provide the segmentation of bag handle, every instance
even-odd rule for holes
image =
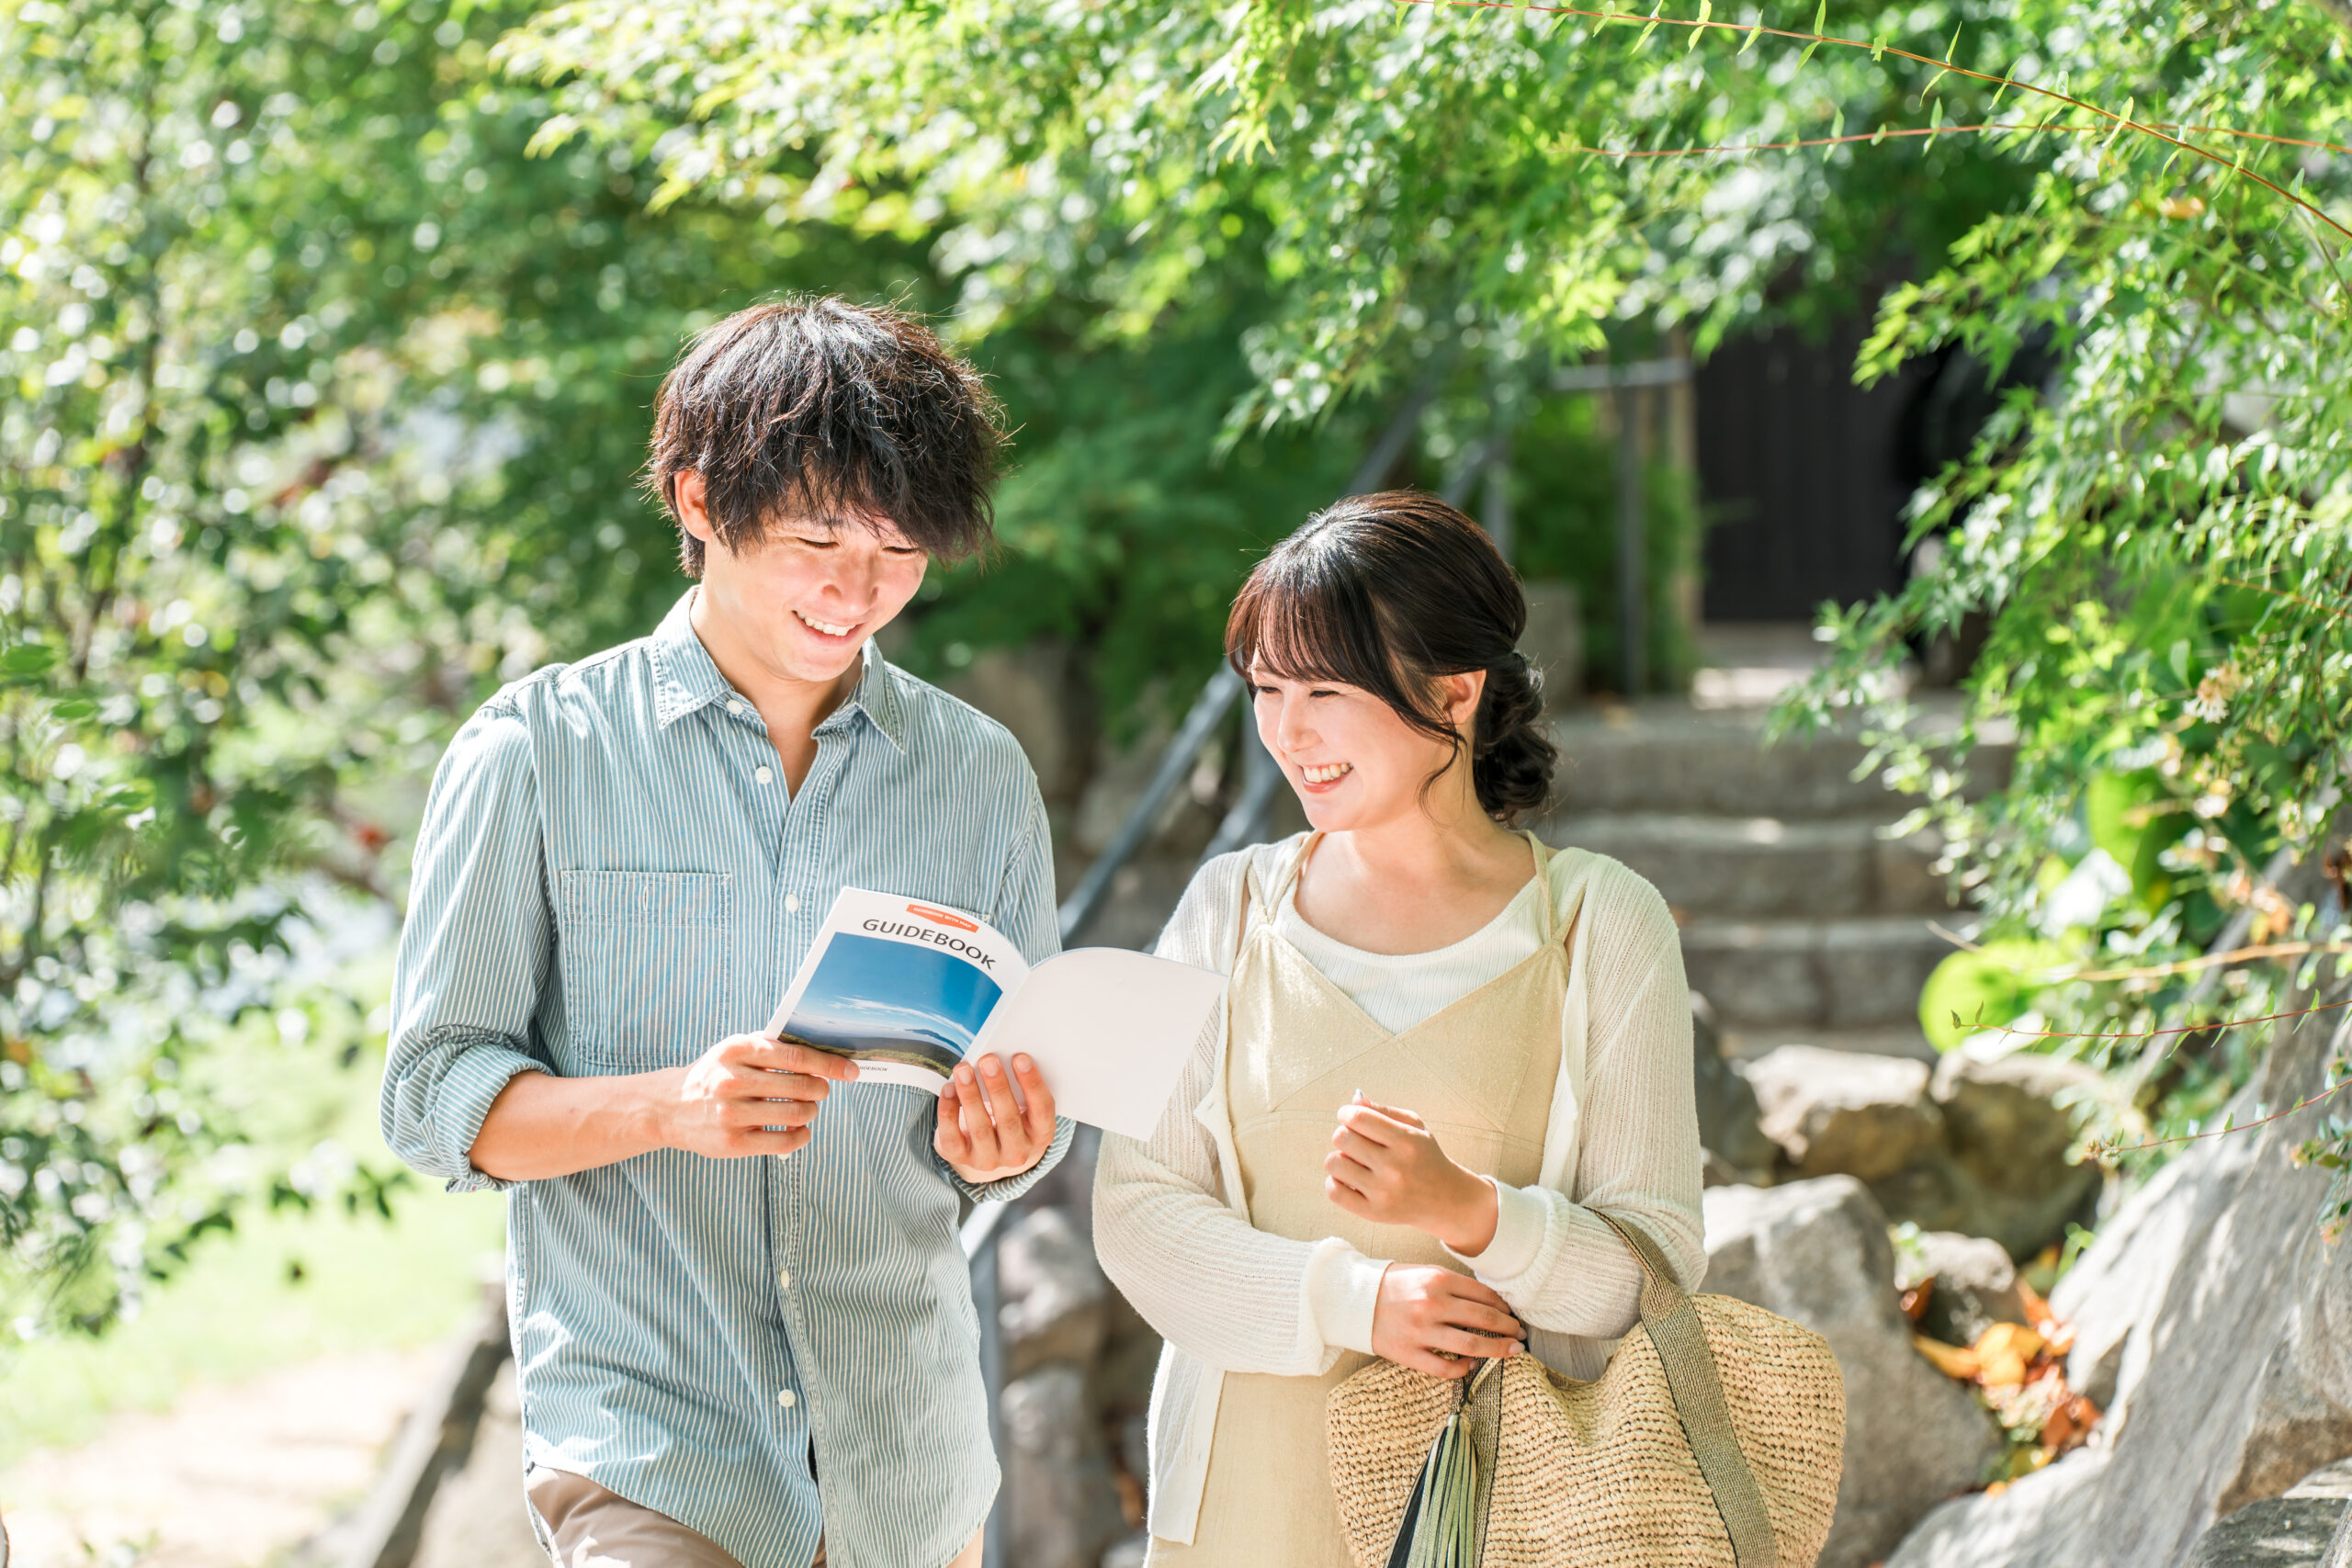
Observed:
[[[1770,1516],[1734,1428],[1715,1360],[1697,1314],[1652,1238],[1637,1225],[1609,1212],[1590,1210],[1625,1242],[1644,1269],[1639,1316],[1660,1359],[1679,1419],[1724,1523],[1739,1568],[1777,1568],[1779,1554]]]

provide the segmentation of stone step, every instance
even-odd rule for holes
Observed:
[[[1698,920],[1683,928],[1682,944],[1690,985],[1711,1001],[1725,1034],[1743,1037],[1775,1029],[1844,1031],[1916,1025],[1919,995],[1927,976],[1954,948],[1918,917],[1881,917],[1852,919],[1762,922]]]
[[[1719,1049],[1727,1058],[1744,1063],[1758,1060],[1783,1045],[1797,1044],[1860,1055],[1887,1056],[1932,1063],[1941,1057],[1915,1022],[1866,1028],[1831,1030],[1786,1025],[1754,1025],[1746,1030],[1723,1032],[1718,1038]]]
[[[1869,749],[1854,735],[1839,733],[1765,744],[1761,718],[1751,712],[1697,712],[1679,705],[1659,704],[1572,713],[1555,723],[1554,738],[1562,754],[1555,787],[1558,814],[1668,813],[1791,819],[1854,818],[1885,823],[1902,815],[1911,802],[1891,793],[1874,773],[1857,778]],[[1971,765],[1970,795],[2005,781],[2010,752],[2007,746],[1983,746]]]
[[[1875,915],[1944,913],[1953,908],[1945,881],[1931,871],[1941,842],[1931,831],[1888,840],[1875,823],[1865,819],[1793,820],[1765,817],[1733,818],[1647,812],[1595,814],[1552,818],[1541,834],[1553,844],[1577,846],[1619,860],[1651,882],[1678,912],[1694,917],[1752,919],[1781,918],[1824,919]]]

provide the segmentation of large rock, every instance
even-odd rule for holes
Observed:
[[[2261,1127],[2194,1144],[2122,1205],[2053,1294],[2052,1308],[2078,1328],[2069,1371],[2109,1407],[2091,1444],[1994,1497],[1970,1497],[1938,1510],[1902,1545],[1888,1568],[2177,1568],[2216,1517],[2286,1490],[2302,1474],[2352,1451],[2352,1248],[2329,1247],[2320,1229],[2331,1173],[2298,1166],[2291,1156],[2328,1112],[2319,1105]],[[2352,1026],[2340,1013],[2313,1015],[2282,1034],[2234,1110],[2245,1121],[2256,1104],[2290,1105],[2325,1087],[2327,1062],[2352,1045]],[[2343,999],[2352,986],[2292,1005]]]
[[[2324,1562],[2345,1509],[2341,1500],[2279,1498],[2260,1500],[2217,1522],[2198,1542],[2188,1562],[2188,1568],[2333,1568]]]
[[[1104,1436],[1088,1392],[1085,1371],[1068,1362],[1055,1362],[1005,1385],[1001,1406],[1007,1453],[1004,1499],[1011,1561],[1025,1568],[1097,1568],[1106,1549],[1126,1532]]]
[[[2039,1192],[2054,1179],[2097,1175],[2097,1168],[2067,1164],[2066,1156],[2075,1138],[2074,1107],[2107,1093],[2098,1072],[2086,1065],[2031,1052],[2014,1052],[1987,1060],[1956,1050],[1937,1062],[1929,1091],[1943,1116],[1947,1145],[1953,1156],[1987,1187],[2001,1191]]]
[[[1928,1232],[1919,1235],[1916,1250],[1899,1256],[1895,1283],[1905,1291],[1929,1280],[1928,1303],[1919,1327],[1930,1336],[1954,1345],[1971,1345],[1996,1322],[2028,1324],[2015,1268],[2007,1251],[1996,1241],[1948,1232]]]
[[[2352,1524],[2346,1524],[2347,1504],[2352,1504],[2352,1461],[2338,1461],[2306,1476],[2278,1497],[2256,1501],[2221,1519],[2198,1540],[2188,1568],[2352,1568]]]
[[[2076,1065],[2030,1055],[1983,1062],[1956,1053],[1930,1066],[1912,1059],[1787,1044],[1749,1065],[1746,1073],[1761,1106],[1761,1125],[1797,1176],[1851,1175],[1866,1182],[1890,1216],[1927,1229],[1992,1237],[2020,1259],[2064,1237],[2068,1222],[2091,1219],[2102,1179],[2097,1168],[2067,1164],[2075,1100],[2098,1091],[2096,1075]]]
[[[1934,1153],[1941,1143],[1940,1115],[1928,1095],[1931,1072],[1925,1064],[1902,1058],[1860,1055],[1805,1045],[1783,1045],[1750,1065],[1747,1076],[1760,1106],[1762,1130],[1786,1155],[1798,1176],[1849,1175],[1866,1182],[1878,1181]]]
[[[1714,1158],[1709,1168],[1736,1180],[1755,1180],[1769,1176],[1779,1150],[1761,1127],[1761,1106],[1744,1067],[1725,1055],[1713,1008],[1701,993],[1691,996],[1694,1063],[1694,1091],[1702,1148]]]
[[[2064,1237],[2068,1222],[2090,1222],[2105,1177],[2095,1164],[2069,1163],[2067,1156],[2075,1140],[2075,1107],[2106,1092],[2097,1071],[2082,1064],[2032,1053],[2015,1053],[1989,1061],[1954,1051],[1938,1062],[1929,1092],[1942,1117],[1946,1152],[1958,1177],[1945,1187],[1951,1201],[1944,1217],[1932,1214],[1924,1200],[1911,1216],[1925,1226],[1937,1217],[1972,1221],[1948,1226],[1997,1238],[2018,1258]]]
[[[1002,1304],[1000,1314],[1008,1378],[1017,1378],[1051,1360],[1090,1364],[1104,1343],[1112,1292],[1089,1241],[1066,1210],[1050,1206],[1033,1210],[1018,1220],[1000,1242],[999,1269]]]
[[[1894,1289],[1894,1261],[1883,1213],[1861,1182],[1834,1176],[1775,1188],[1718,1187],[1704,1193],[1709,1292],[1737,1297],[1803,1324],[1825,1337],[1837,1357],[1846,1389],[1848,1424],[1837,1514],[1820,1561],[1821,1568],[1863,1568],[1882,1559],[1918,1518],[1943,1500],[1979,1483],[2002,1445],[1996,1424],[1971,1392],[1939,1373],[1914,1348]]]

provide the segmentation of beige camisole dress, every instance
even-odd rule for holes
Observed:
[[[1258,1229],[1308,1243],[1337,1235],[1371,1258],[1467,1270],[1433,1238],[1414,1228],[1377,1224],[1349,1214],[1325,1197],[1323,1165],[1339,1111],[1359,1088],[1369,1099],[1419,1113],[1451,1159],[1514,1187],[1537,1181],[1558,1066],[1568,961],[1547,883],[1538,899],[1543,942],[1530,957],[1398,1033],[1384,1029],[1277,931],[1274,918],[1320,835],[1305,840],[1268,896],[1253,885],[1245,895],[1243,931],[1228,988],[1227,1092],[1248,1215]],[[1330,1482],[1324,1405],[1331,1390],[1372,1358],[1346,1351],[1321,1377],[1226,1374],[1198,1524],[1192,1545],[1153,1538],[1148,1558],[1149,1568],[1351,1568]],[[1530,836],[1535,878],[1544,883],[1551,852]]]

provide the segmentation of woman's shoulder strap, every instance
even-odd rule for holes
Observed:
[[[1270,843],[1252,844],[1232,853],[1235,870],[1234,919],[1226,953],[1229,972],[1254,922],[1272,914],[1280,885],[1284,882],[1307,835],[1301,834]]]
[[[1554,928],[1564,945],[1573,947],[1589,892],[1618,863],[1588,850],[1570,845],[1538,852],[1547,855],[1544,870],[1552,904]]]

